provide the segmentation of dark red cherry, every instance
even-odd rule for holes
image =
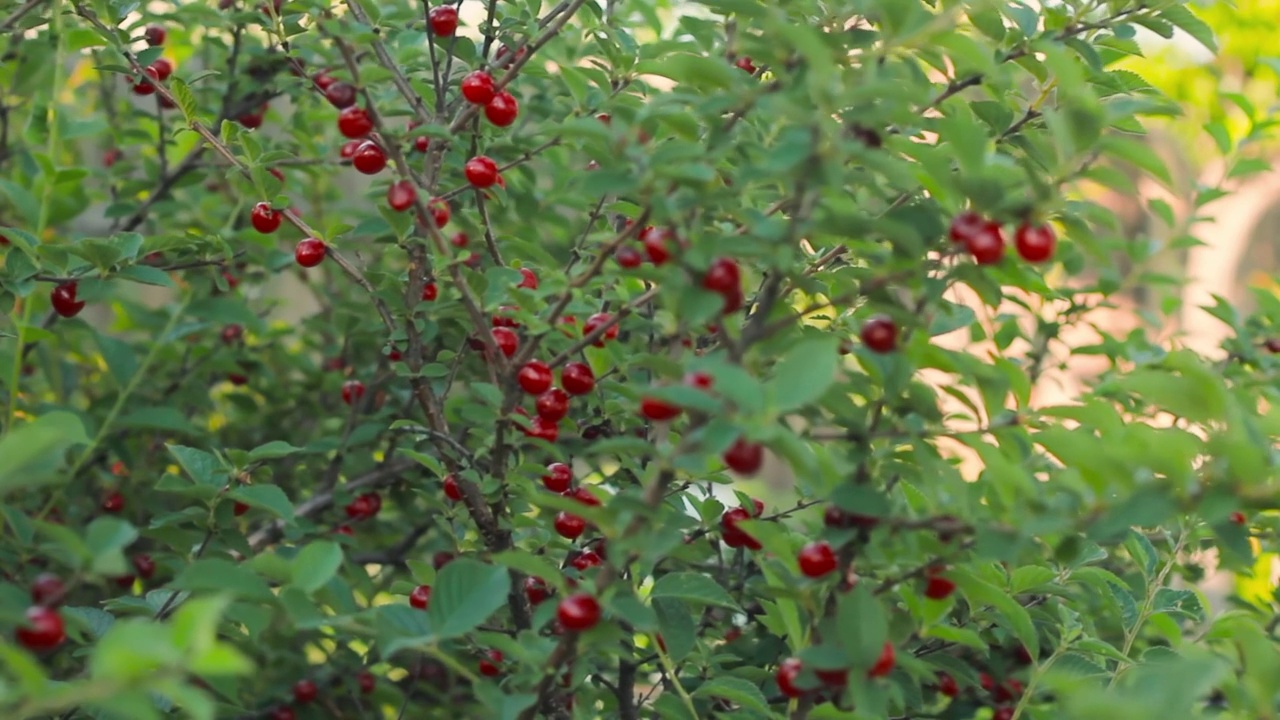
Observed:
[[[557,422],[567,416],[570,396],[563,389],[553,387],[538,396],[535,406],[538,417],[550,422]]]
[[[572,482],[573,476],[570,466],[564,463],[550,463],[546,469],[546,473],[542,477],[542,482],[547,489],[554,492],[563,493],[569,490]]]
[[[1032,225],[1025,223],[1017,228],[1015,235],[1015,247],[1019,255],[1028,262],[1039,263],[1050,260],[1053,256],[1056,244],[1056,238],[1053,228],[1048,225]]]
[[[465,76],[460,84],[460,92],[468,102],[479,105],[485,105],[495,98],[496,91],[493,78],[488,72],[481,70],[476,70]]]
[[[387,166],[387,157],[382,148],[372,141],[365,141],[356,150],[352,157],[352,165],[361,173],[371,175],[381,172]]]
[[[529,394],[538,395],[550,389],[553,381],[553,375],[550,366],[540,360],[533,360],[523,366],[517,374],[517,380],[522,389]]]
[[[504,90],[497,93],[485,106],[484,113],[489,122],[498,127],[508,127],[517,119],[519,111],[519,104],[515,97],[510,93]]]
[[[442,37],[450,37],[455,34],[459,23],[457,8],[447,5],[433,7],[428,14],[428,21],[433,34]]]
[[[85,301],[77,300],[78,285],[76,281],[68,281],[54,287],[50,294],[52,307],[59,316],[66,318],[70,318],[79,314],[85,306]]]
[[[387,193],[387,200],[390,207],[397,212],[403,212],[412,206],[417,196],[417,192],[412,182],[408,180],[402,180],[396,182],[389,186]]]
[[[314,267],[320,264],[324,259],[327,253],[327,245],[321,240],[314,238],[308,238],[299,242],[295,249],[295,260],[300,267],[309,268]]]
[[[740,475],[752,475],[759,471],[763,463],[764,455],[764,449],[761,444],[748,441],[740,437],[734,443],[723,455],[722,458],[725,464]]]
[[[561,385],[565,391],[572,395],[583,395],[591,393],[595,386],[595,377],[590,367],[584,363],[578,362],[570,362],[561,369]]]
[[[283,220],[283,214],[272,209],[270,203],[264,202],[258,202],[251,211],[251,223],[258,232],[264,234],[269,234],[275,232],[280,226]]]
[[[878,315],[869,319],[862,327],[859,336],[866,347],[876,353],[885,353],[892,352],[897,347],[898,329],[892,319],[884,315]]]
[[[341,134],[347,138],[356,139],[365,138],[374,128],[374,123],[365,109],[355,106],[343,109],[338,116],[338,127]]]
[[[351,107],[355,104],[357,97],[357,88],[347,82],[332,82],[324,91],[326,99],[335,107],[341,110]]]

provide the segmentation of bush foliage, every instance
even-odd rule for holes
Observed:
[[[0,14],[8,40],[1,121],[0,382],[5,388],[0,441],[0,714],[5,718],[810,718],[1275,718],[1280,658],[1271,590],[1212,609],[1197,585],[1213,568],[1247,572],[1275,536],[1277,342],[1267,343],[1280,303],[1266,294],[1248,318],[1225,303],[1207,309],[1232,329],[1222,353],[1206,357],[1142,331],[1074,342],[1095,310],[1139,284],[1149,248],[1127,240],[1097,190],[1131,191],[1140,175],[1170,184],[1170,172],[1142,137],[1147,121],[1180,108],[1116,62],[1142,52],[1137,33],[1183,34],[1214,50],[1213,34],[1181,1],[1011,3],[947,0],[699,0],[677,9],[660,0],[247,3],[12,0]],[[1271,125],[1248,103],[1248,133],[1212,132],[1233,176],[1261,170],[1246,151]],[[1036,401],[1056,370],[1081,355],[1104,361],[1078,399]],[[1197,208],[1225,193],[1205,186]]]

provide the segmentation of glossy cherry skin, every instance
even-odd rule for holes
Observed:
[[[434,223],[438,228],[442,228],[449,223],[451,216],[451,210],[447,200],[440,198],[433,198],[428,204]]]
[[[258,202],[251,211],[251,223],[257,232],[264,234],[274,233],[280,226],[283,220],[283,214],[274,210],[268,202]]]
[[[545,581],[540,578],[531,576],[524,579],[523,586],[524,593],[530,604],[535,606],[540,604],[546,600],[549,596],[549,590]]]
[[[783,695],[790,698],[799,698],[806,692],[795,684],[803,669],[801,661],[796,658],[788,658],[781,663],[775,673],[775,679]]]
[[[955,591],[956,587],[955,582],[940,575],[930,575],[927,579],[924,594],[927,598],[934,600],[942,600],[950,596]]]
[[[352,157],[352,164],[355,169],[364,174],[371,175],[381,172],[387,166],[387,157],[382,148],[372,141],[365,141],[356,150]]]
[[[113,491],[104,498],[101,504],[101,509],[108,513],[117,514],[123,511],[125,504],[124,496],[119,491]]]
[[[885,641],[881,654],[873,665],[867,672],[868,677],[875,678],[887,676],[894,668],[896,664],[895,648],[891,642]]]
[[[437,299],[439,290],[436,282],[429,282],[424,285],[422,297],[422,301],[433,301]]]
[[[671,252],[669,244],[674,242],[674,233],[669,229],[650,226],[642,231],[639,238],[651,262],[655,265],[662,265],[669,259]]]
[[[740,56],[734,61],[735,66],[747,73],[753,75],[756,73],[757,69],[752,60],[749,56]]]
[[[1048,225],[1032,225],[1024,223],[1018,227],[1015,233],[1015,247],[1018,253],[1025,261],[1033,263],[1041,263],[1050,260],[1053,256],[1056,245],[1056,238],[1053,228]]]
[[[545,392],[551,388],[553,381],[553,374],[549,365],[539,360],[533,360],[523,366],[517,374],[517,382],[526,393],[537,395]]]
[[[165,58],[158,58],[151,63],[151,67],[156,71],[158,80],[162,82],[166,81],[171,75],[174,69],[173,63],[169,60]]]
[[[356,675],[356,682],[362,694],[372,694],[376,688],[376,678],[372,673],[366,670],[361,670]]]
[[[443,489],[444,493],[449,500],[456,502],[462,500],[463,496],[460,488],[457,483],[456,478],[451,474],[445,477],[443,481]]]
[[[496,91],[493,78],[487,71],[478,70],[470,73],[464,77],[460,84],[460,92],[468,102],[479,105],[485,105],[495,98]]]
[[[153,95],[156,91],[156,86],[154,82],[159,79],[159,72],[155,67],[149,66],[144,69],[144,76],[136,83],[132,87],[133,93],[140,96]]]
[[[293,709],[287,706],[281,706],[272,710],[269,716],[270,720],[296,720],[296,714]]]
[[[680,407],[660,399],[646,396],[641,399],[640,413],[644,418],[656,422],[669,421],[679,416],[682,412]]]
[[[803,547],[797,557],[798,564],[802,574],[810,578],[819,578],[828,574],[835,570],[838,564],[837,558],[829,543],[825,541],[816,541],[808,544]]]
[[[18,643],[29,650],[38,652],[52,650],[62,643],[65,638],[65,630],[63,621],[59,613],[54,609],[41,606],[32,606],[27,609],[25,617],[25,623],[16,630],[15,636]]]
[[[295,700],[298,704],[307,704],[315,700],[318,695],[318,687],[312,680],[306,679],[297,681],[293,687],[293,693]]]
[[[995,709],[992,715],[992,720],[1012,720],[1014,716],[1014,709],[1009,707],[1001,707]]]
[[[568,491],[571,486],[573,477],[572,470],[569,465],[562,463],[550,463],[546,469],[547,473],[542,476],[543,485],[549,490],[560,493]]]
[[[601,616],[601,607],[594,596],[584,593],[576,593],[562,599],[557,608],[557,618],[563,627],[568,630],[578,632],[589,630],[597,625]]]
[[[51,573],[43,573],[36,577],[31,586],[31,599],[34,604],[47,607],[56,607],[60,604],[65,592],[65,585],[59,577]]]
[[[335,107],[341,110],[351,107],[356,103],[357,95],[357,89],[351,84],[344,82],[334,82],[324,89],[324,93],[327,100]]]
[[[494,341],[500,352],[507,357],[511,357],[516,353],[519,343],[519,339],[517,334],[509,328],[505,327],[499,327],[491,329],[491,334]]]
[[[643,264],[643,257],[639,251],[632,247],[624,246],[617,249],[614,254],[614,258],[622,268],[633,269]]]
[[[595,377],[590,367],[584,363],[578,362],[572,362],[565,365],[561,370],[561,387],[571,395],[579,396],[591,393],[595,387]]]
[[[557,422],[565,417],[568,413],[570,397],[563,389],[553,387],[538,396],[535,406],[538,417],[549,422]]]
[[[955,678],[944,672],[938,672],[936,676],[938,691],[945,696],[955,698],[959,693],[959,688]]]
[[[953,242],[964,243],[970,238],[982,231],[988,221],[976,212],[965,211],[955,217],[949,228],[949,237]]]
[[[422,610],[427,610],[429,607],[432,589],[429,585],[419,585],[413,589],[409,597],[409,603],[411,607]]]
[[[721,517],[722,537],[726,545],[733,548],[744,547],[754,550],[758,550],[763,547],[754,537],[738,527],[738,523],[751,518],[751,514],[745,508],[733,508],[724,512]]]
[[[387,193],[387,197],[388,205],[394,210],[398,212],[403,212],[413,205],[417,196],[417,192],[412,182],[407,180],[402,180],[396,182],[389,186]]]
[[[489,122],[498,127],[507,127],[514,123],[519,113],[519,104],[515,97],[510,93],[504,90],[499,92],[485,105],[484,112],[486,118]]]
[[[740,475],[752,475],[759,471],[763,463],[764,457],[764,449],[761,444],[750,442],[744,438],[740,438],[723,454],[722,458],[726,465]]]
[[[869,319],[862,327],[860,333],[860,338],[866,347],[876,353],[885,353],[892,352],[897,347],[898,335],[898,329],[896,325],[888,316],[878,315]]]
[[[473,186],[481,189],[490,187],[498,182],[499,175],[497,163],[487,156],[477,156],[468,160],[464,167],[464,173],[469,183]]]
[[[361,381],[354,379],[345,382],[341,389],[341,395],[344,403],[349,406],[354,405],[362,399],[365,393],[365,386]]]
[[[144,31],[144,38],[148,45],[153,47],[163,45],[167,37],[167,31],[163,27],[156,25],[148,25]]]
[[[608,324],[613,321],[613,316],[607,313],[599,313],[591,315],[584,324],[583,329],[584,336],[592,334],[599,328]],[[619,333],[619,327],[616,322],[608,327],[598,339],[592,344],[598,347],[604,347],[605,341],[616,339]]]
[[[720,294],[725,297],[737,292],[741,292],[741,275],[739,267],[736,261],[730,258],[719,258],[713,262],[704,275],[702,284],[704,288]]]
[[[539,288],[539,281],[535,272],[531,268],[523,267],[519,269],[522,277],[521,281],[517,284],[517,288],[521,288],[535,290]]]
[[[554,520],[554,530],[562,537],[571,540],[575,539],[582,535],[586,528],[587,524],[585,520],[579,516],[566,512],[562,511],[557,513]]]
[[[327,245],[321,240],[314,238],[308,238],[299,242],[295,249],[295,260],[298,265],[305,268],[315,267],[323,261],[327,253]]]
[[[343,109],[338,116],[338,127],[341,134],[349,139],[361,139],[368,135],[374,128],[373,121],[363,108],[355,106]]]
[[[433,34],[442,37],[450,37],[455,34],[459,23],[457,9],[451,6],[445,5],[432,8],[428,14],[428,21]]]
[[[985,265],[998,263],[1003,257],[1005,252],[1005,240],[1002,227],[997,222],[987,222],[982,229],[965,239],[965,246],[978,264]]]
[[[525,430],[525,434],[530,437],[540,439],[553,444],[557,440],[559,431],[557,422],[546,419],[542,417],[535,417],[530,423],[529,428]]]
[[[254,129],[258,128],[263,124],[268,107],[265,102],[258,110],[246,112],[239,116],[236,121],[244,127],[248,129]]]
[[[132,563],[138,576],[144,580],[148,580],[154,576],[156,569],[156,564],[150,555],[144,553],[136,555],[132,557]]]
[[[486,658],[480,660],[477,667],[480,674],[487,677],[495,677],[500,675],[502,671],[500,665],[504,659],[504,654],[497,650],[491,649],[486,652]]]
[[[74,281],[70,281],[55,286],[50,295],[52,307],[59,316],[66,318],[74,317],[82,311],[86,303],[77,299],[78,284]]]

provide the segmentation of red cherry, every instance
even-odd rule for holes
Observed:
[[[739,56],[734,63],[735,66],[747,73],[753,75],[756,73],[757,69],[752,60],[749,56]]]
[[[17,642],[28,650],[35,651],[47,651],[55,648],[62,643],[65,638],[65,633],[63,621],[60,615],[56,610],[41,606],[32,606],[27,609],[25,616],[25,623],[17,629],[15,634]]]
[[[640,240],[643,245],[650,260],[655,265],[662,265],[670,258],[670,249],[667,242],[674,239],[674,234],[670,229],[648,226],[640,233]]]
[[[715,292],[721,295],[724,300],[723,312],[728,313],[737,310],[743,302],[742,295],[740,271],[737,262],[730,258],[720,258],[714,261],[704,276],[702,284],[705,289]]]
[[[714,379],[709,373],[698,371],[686,373],[682,381],[687,386],[710,391],[714,383]]]
[[[734,443],[723,455],[722,459],[726,465],[740,475],[752,475],[759,471],[763,463],[764,455],[764,449],[761,444],[750,442],[740,437]]]
[[[586,528],[587,522],[581,517],[562,511],[557,513],[554,520],[554,528],[557,534],[566,539],[573,540],[582,535]]]
[[[546,467],[547,473],[542,476],[542,481],[545,487],[554,492],[563,493],[570,489],[573,477],[571,468],[567,464],[561,463],[551,463]]]
[[[530,423],[528,428],[521,428],[525,435],[532,438],[541,439],[552,444],[557,440],[559,431],[557,421],[553,421],[540,417],[534,417]]]
[[[979,675],[980,687],[987,692],[995,691],[996,685],[994,678],[986,672],[981,672]]]
[[[797,559],[801,573],[810,578],[819,578],[835,570],[837,566],[837,558],[829,543],[825,541],[815,541],[804,546],[798,554]]]
[[[385,152],[374,141],[365,141],[356,150],[352,158],[352,164],[359,172],[369,175],[377,174],[386,167],[387,159]]]
[[[589,630],[599,622],[601,614],[601,607],[594,596],[584,593],[577,593],[564,598],[557,607],[557,618],[562,626],[567,630],[579,632]]]
[[[402,212],[412,206],[417,196],[417,192],[412,182],[407,180],[402,180],[396,182],[389,186],[387,193],[387,200],[390,207],[397,212]]]
[[[537,290],[539,286],[539,281],[537,276],[532,269],[525,267],[518,269],[522,276],[521,281],[517,284],[517,288]]]
[[[882,315],[877,315],[868,320],[863,326],[860,332],[860,338],[866,347],[876,353],[885,353],[892,352],[897,346],[898,327],[889,317]]]
[[[1247,516],[1243,512],[1235,511],[1230,514],[1229,518],[1232,523],[1239,525],[1246,525],[1248,521]]]
[[[481,70],[476,70],[465,76],[460,84],[461,93],[468,102],[479,105],[485,105],[495,98],[496,91],[493,78],[488,72]]]
[[[562,419],[568,414],[569,396],[563,389],[553,387],[538,396],[535,406],[538,417],[549,422],[557,422]]]
[[[163,27],[156,25],[148,25],[144,31],[144,36],[145,40],[149,46],[159,46],[164,44],[167,36],[167,31]]]
[[[956,216],[951,223],[949,230],[949,237],[953,242],[964,243],[972,237],[978,234],[985,228],[987,221],[980,215],[971,211],[966,211]]]
[[[173,63],[169,60],[165,58],[158,58],[151,63],[151,67],[154,68],[157,74],[157,79],[162,82],[166,81],[171,75],[174,69]]]
[[[429,282],[424,285],[422,297],[422,301],[433,301],[437,299],[438,295],[438,285],[434,282]]]
[[[743,508],[733,508],[724,512],[721,517],[722,537],[726,545],[733,548],[744,547],[754,550],[758,550],[763,547],[754,537],[738,527],[738,523],[751,518],[750,512]]]
[[[578,396],[588,394],[593,391],[595,384],[595,377],[590,367],[584,363],[578,362],[572,362],[565,365],[561,371],[561,385],[565,391],[572,395]]]
[[[1048,225],[1031,225],[1024,223],[1017,228],[1015,235],[1015,247],[1019,255],[1026,261],[1032,263],[1039,263],[1047,261],[1053,256],[1056,243],[1056,238],[1053,228]]]
[[[428,208],[432,214],[432,218],[437,228],[442,228],[450,222],[451,212],[450,207],[446,199],[440,198],[433,198],[428,204]]]
[[[364,138],[375,128],[372,120],[365,109],[355,106],[343,109],[338,116],[338,128],[341,134],[347,138],[356,139]]]
[[[270,720],[296,720],[296,715],[293,709],[287,706],[281,706],[272,710],[269,716]]]
[[[530,604],[535,606],[540,604],[546,600],[549,595],[549,590],[545,581],[540,578],[531,576],[524,579],[523,586],[524,592]]]
[[[680,407],[657,398],[647,396],[642,398],[640,406],[640,414],[647,419],[652,421],[659,422],[668,421],[680,415],[682,411]]]
[[[58,607],[65,593],[65,586],[59,577],[51,573],[43,573],[36,577],[31,586],[31,599],[34,604],[47,607]]]
[[[585,572],[592,567],[600,565],[603,557],[596,552],[588,549],[580,552],[573,556],[570,565],[580,572]]]
[[[467,161],[464,167],[464,173],[469,183],[473,186],[481,189],[490,187],[498,182],[498,168],[496,162],[486,156],[476,156]]]
[[[284,183],[286,179],[282,171],[273,167],[268,169],[268,172],[274,177],[282,183]]]
[[[515,97],[505,90],[497,92],[485,106],[484,113],[489,122],[498,127],[508,127],[517,119],[519,111],[519,104]]]
[[[356,498],[345,507],[345,512],[348,517],[353,520],[360,520],[370,516],[372,509],[368,501],[363,495]]]
[[[435,553],[433,556],[432,561],[434,569],[438,571],[447,565],[455,559],[455,554],[447,551],[441,551]]]
[[[244,127],[248,129],[255,129],[259,127],[263,124],[268,107],[266,102],[256,111],[245,112],[235,120]]]
[[[463,495],[454,475],[450,474],[445,477],[443,481],[443,488],[445,496],[450,500],[455,502],[463,500]]]
[[[258,232],[264,234],[269,234],[275,232],[280,226],[283,220],[283,214],[272,209],[270,203],[264,202],[259,202],[253,208],[251,212],[251,223]]]
[[[448,37],[455,35],[458,25],[458,11],[452,6],[445,5],[432,8],[428,14],[428,19],[432,33],[437,36]]]
[[[347,381],[342,385],[341,394],[344,403],[349,406],[358,403],[365,393],[365,386],[360,380],[353,379]]]
[[[885,641],[881,654],[871,668],[867,672],[868,677],[875,678],[887,676],[894,668],[896,664],[895,648],[891,642]]]
[[[422,610],[427,610],[429,607],[432,589],[429,585],[419,585],[413,589],[409,597],[409,603],[411,607]]]
[[[355,104],[357,97],[357,90],[355,86],[345,82],[333,82],[324,89],[325,97],[333,106],[341,110],[351,107]]]
[[[376,679],[374,675],[366,670],[361,670],[356,675],[357,684],[362,694],[372,694],[376,688]]]
[[[624,246],[617,249],[614,254],[614,258],[622,268],[633,269],[640,266],[643,262],[643,257],[639,251],[632,247]]]
[[[314,682],[308,679],[304,679],[296,682],[293,688],[293,693],[295,700],[298,704],[307,704],[315,700],[318,694],[318,687]]]
[[[147,580],[154,576],[156,568],[156,564],[149,554],[139,554],[132,557],[132,563],[139,577],[144,580]]]
[[[349,140],[342,145],[340,149],[340,156],[345,159],[350,159],[355,153],[356,149],[362,144],[362,140]]]
[[[333,533],[343,535],[350,537],[354,537],[354,530],[349,524],[342,524],[333,529]]]
[[[108,513],[117,514],[123,511],[125,504],[124,496],[119,491],[113,491],[104,498],[101,504],[101,509]]]
[[[823,670],[815,669],[814,673],[826,686],[833,688],[842,688],[846,686],[848,681],[848,668],[842,669],[827,669]]]
[[[929,574],[927,578],[924,594],[927,598],[934,600],[942,600],[950,596],[956,590],[956,585],[954,581],[937,574]]]
[[[76,281],[70,281],[55,286],[51,292],[51,303],[53,308],[58,315],[65,318],[70,318],[79,314],[85,306],[86,302],[77,300],[78,285]]]
[[[486,658],[479,661],[478,666],[478,670],[481,675],[488,677],[496,677],[502,673],[500,666],[505,656],[500,651],[491,649],[486,652]]]
[[[124,575],[111,578],[114,583],[119,587],[127,590],[131,588],[137,579],[135,575],[129,574]]]
[[[959,694],[959,688],[955,679],[945,672],[938,672],[936,676],[937,680],[938,691],[943,695],[954,698]]]
[[[430,138],[426,136],[419,136],[414,139],[414,150],[421,153],[425,153],[428,149],[430,144]]]
[[[491,334],[495,343],[500,351],[507,357],[513,356],[517,351],[519,344],[519,339],[516,333],[510,329],[505,327],[499,327],[491,329]]]
[[[327,245],[321,240],[314,238],[308,238],[299,242],[295,249],[295,260],[300,267],[309,268],[319,265],[324,259],[327,253]]]
[[[158,80],[159,76],[158,70],[153,67],[149,66],[144,69],[144,77],[132,86],[133,93],[140,96],[146,96],[156,93],[156,86],[153,81]]]
[[[780,664],[775,674],[775,679],[783,695],[790,698],[799,698],[806,692],[795,684],[803,669],[801,661],[796,658],[788,658]]]
[[[104,167],[109,168],[113,166],[117,162],[124,157],[123,152],[117,148],[111,148],[103,153],[102,163]],[[8,244],[7,242],[3,244]]]
[[[966,247],[977,263],[984,265],[997,263],[1003,258],[1005,250],[1005,240],[1002,228],[998,223],[993,221],[985,224],[982,229],[970,236],[965,241]]]
[[[613,321],[612,315],[605,313],[597,313],[588,318],[583,327],[583,336],[591,334],[599,328],[608,324]],[[619,327],[617,323],[613,323],[593,344],[597,347],[604,347],[606,340],[613,340],[619,335]]]
[[[1001,707],[994,710],[992,716],[992,720],[1013,720],[1014,714],[1014,709],[1009,707]]]
[[[313,83],[322,91],[326,90],[338,80],[331,75],[322,71],[312,76]]]
[[[524,365],[517,374],[518,383],[525,392],[536,395],[546,392],[551,387],[553,380],[552,370],[545,362],[534,360]]]

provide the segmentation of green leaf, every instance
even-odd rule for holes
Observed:
[[[767,699],[757,685],[744,679],[725,675],[721,675],[712,679],[698,688],[691,696],[696,697],[706,697],[723,698],[744,708],[767,714],[769,710]]]
[[[183,413],[173,406],[160,406],[158,407],[143,407],[132,410],[122,416],[116,423],[119,428],[157,430],[175,433],[181,433],[191,436],[200,436],[204,434],[202,430],[191,423]]]
[[[173,589],[195,591],[226,591],[241,597],[260,600],[269,600],[275,597],[264,579],[244,566],[222,559],[200,559],[186,566],[170,585]]]
[[[999,588],[960,568],[952,569],[950,576],[976,612],[988,605],[1005,618],[1008,628],[1027,649],[1033,658],[1039,656],[1039,639],[1028,611],[1012,597]]]
[[[221,461],[215,456],[205,451],[178,445],[166,445],[169,451],[193,480],[202,485],[211,485],[219,483],[218,476],[223,468]]]
[[[378,607],[375,622],[377,637],[381,655],[389,658],[401,649],[413,647],[434,641],[437,637],[432,633],[429,614],[405,605],[391,604]],[[432,606],[436,603],[436,596],[433,591]]]
[[[883,650],[883,646],[888,636],[888,618],[881,603],[875,598],[866,582],[861,582],[851,591],[841,596],[837,608],[836,624],[839,644],[857,668],[867,668],[873,665]]]
[[[1160,13],[1159,17],[1184,31],[1211,52],[1218,53],[1218,48],[1213,29],[1201,19],[1193,14],[1189,8],[1180,4],[1169,6]]]
[[[293,560],[291,566],[291,584],[305,592],[312,593],[324,586],[335,576],[342,563],[343,551],[336,542],[325,540],[309,543]]]
[[[186,83],[181,79],[176,77],[172,77],[169,82],[169,88],[177,104],[183,113],[185,118],[189,124],[197,120],[197,111],[198,107],[194,95]]]
[[[710,576],[702,573],[681,571],[667,574],[657,579],[650,593],[651,599],[664,598],[672,598],[698,604],[719,606],[737,609],[737,604],[725,589]]]
[[[120,270],[116,273],[116,277],[142,284],[163,287],[175,287],[170,274],[158,268],[142,265],[131,265]]]
[[[840,356],[838,352],[840,338],[830,335],[817,339],[804,340],[791,349],[774,367],[773,377],[766,386],[778,412],[787,412],[809,405],[822,397],[835,381]]]
[[[457,637],[473,630],[506,603],[510,587],[510,572],[505,568],[486,564],[467,558],[458,558],[441,569],[433,587],[429,612],[434,630],[441,639]]]
[[[31,423],[16,426],[0,440],[0,495],[16,490],[40,485],[52,479],[63,460],[63,453],[74,446],[88,444],[89,440],[82,423],[76,415],[61,410],[42,415]]]
[[[306,450],[294,446],[284,441],[272,441],[255,448],[249,452],[248,458],[250,462],[257,462],[284,457],[295,453],[304,452]]]
[[[97,518],[90,523],[85,534],[85,543],[93,552],[92,568],[97,572],[108,575],[120,575],[125,573],[126,569],[122,551],[134,542],[138,537],[138,530],[129,523],[116,517],[105,516]]]
[[[120,388],[126,387],[137,371],[138,364],[133,347],[126,343],[99,333],[94,333],[103,357],[112,376]]]
[[[731,87],[737,78],[734,73],[743,74],[721,58],[681,53],[673,53],[656,60],[644,60],[636,64],[634,71],[637,74],[651,74],[668,78],[695,88],[704,89],[708,88],[723,89]]]
[[[692,610],[682,601],[672,598],[652,598],[652,607],[658,619],[658,626],[666,644],[668,656],[675,662],[679,662],[686,658],[694,649],[697,638],[697,631]]]
[[[293,518],[294,508],[288,497],[279,486],[268,484],[255,484],[253,485],[241,485],[228,493],[229,497],[251,506],[267,510],[279,517],[288,520]]]

